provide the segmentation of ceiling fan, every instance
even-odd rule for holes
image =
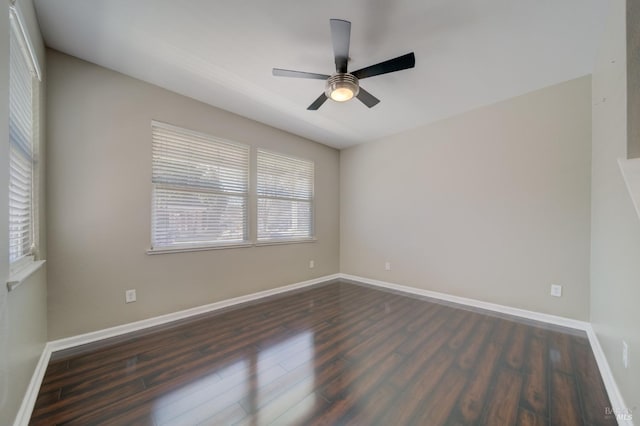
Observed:
[[[349,53],[351,22],[338,19],[330,19],[330,23],[336,70],[334,74],[330,75],[274,68],[272,73],[275,76],[326,80],[325,91],[306,109],[311,110],[318,110],[328,98],[338,102],[344,102],[356,97],[370,109],[381,101],[359,86],[359,80],[370,77],[415,67],[415,56],[413,52],[373,65],[349,73],[347,67],[349,59]]]

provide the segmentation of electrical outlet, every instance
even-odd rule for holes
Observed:
[[[551,290],[550,292],[551,296],[560,297],[562,296],[562,286],[560,285],[552,284],[551,286]]]
[[[312,269],[315,267],[315,263],[314,260],[310,260],[309,263],[309,268]]]
[[[137,300],[136,291],[135,289],[129,289],[131,290],[126,290],[125,295],[125,303],[131,303],[136,301]]]
[[[624,368],[628,368],[629,358],[629,353],[628,346],[626,342],[627,341],[622,341],[622,359]]]
[[[388,260],[386,263],[385,261],[385,269],[386,271],[390,271],[391,269],[391,264]]]

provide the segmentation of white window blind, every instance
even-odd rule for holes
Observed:
[[[11,25],[10,38],[10,74],[9,99],[9,256],[12,267],[22,264],[25,260],[32,260],[36,244],[35,229],[34,171],[35,167],[34,130],[34,116],[36,116],[34,97],[35,87],[39,78],[38,68],[27,38],[15,8],[11,7],[10,12]]]
[[[152,172],[153,194],[152,233],[152,249],[192,248],[241,243],[247,240],[247,220],[249,157],[249,146],[228,142],[203,134],[153,121],[152,126]]]
[[[313,162],[259,149],[257,153],[257,210],[258,220],[257,235],[258,241],[308,239],[313,237],[313,208],[314,166]]]

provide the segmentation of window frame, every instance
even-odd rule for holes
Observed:
[[[39,106],[41,75],[39,64],[30,38],[22,19],[22,15],[17,5],[11,5],[9,9],[10,53],[10,70],[13,57],[11,50],[12,40],[14,39],[20,51],[26,67],[31,76],[29,89],[30,93],[30,123],[31,136],[29,141],[30,145],[30,156],[21,157],[31,165],[30,201],[30,206],[29,210],[30,220],[28,235],[30,242],[30,246],[27,252],[23,252],[15,259],[9,258],[9,279],[7,283],[10,291],[41,266],[45,262],[39,259],[39,187],[38,183],[40,175],[39,165],[40,123],[40,110]],[[9,156],[9,168],[13,158],[10,147]],[[12,115],[12,104],[9,100],[9,114]],[[9,184],[11,185],[13,178],[10,171]],[[9,136],[9,147],[14,144]],[[11,81],[8,88],[11,94]],[[11,222],[11,215],[9,211],[9,219]]]
[[[152,154],[152,171],[151,212],[150,247],[147,251],[148,254],[159,254],[209,250],[246,247],[251,246],[250,233],[250,208],[251,190],[250,186],[251,168],[251,146],[246,144],[227,140],[205,133],[196,131],[156,120],[152,120],[151,124],[152,134],[152,152],[155,144],[153,133],[153,127],[161,128],[180,133],[184,136],[190,136],[207,140],[218,144],[238,147],[247,150],[245,183],[246,191],[243,196],[239,193],[234,194],[221,191],[209,190],[192,185],[159,183],[153,182],[153,171],[155,164]],[[211,241],[199,244],[195,243],[191,244],[187,243],[181,244],[154,246],[154,228],[156,211],[156,191],[159,185],[169,190],[173,188],[178,191],[207,194],[226,195],[239,197],[244,196],[244,216],[243,241],[225,241],[215,242]]]

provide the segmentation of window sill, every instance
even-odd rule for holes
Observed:
[[[210,246],[196,246],[179,248],[175,247],[169,248],[155,248],[148,249],[146,253],[149,255],[151,255],[191,252],[227,249],[242,248],[251,247],[254,245],[252,243],[242,242],[244,243],[225,244]]]
[[[254,243],[248,242],[210,246],[201,246],[178,248],[167,248],[149,249],[145,252],[149,255],[153,255],[192,252],[227,249],[244,248],[264,246],[283,245],[305,243],[313,243],[318,240],[315,238],[304,238],[306,239],[282,240],[269,240],[259,241]]]
[[[9,292],[13,290],[23,283],[26,279],[42,267],[46,261],[44,260],[39,260],[37,261],[30,262],[20,269],[14,273],[10,274],[9,278],[7,282],[7,287]]]

